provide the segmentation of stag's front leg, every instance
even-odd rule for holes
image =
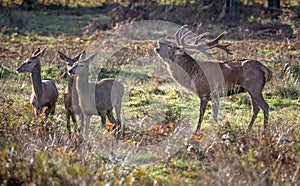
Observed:
[[[202,98],[200,98],[200,110],[198,123],[195,133],[199,133],[201,128],[201,125],[205,111],[207,106],[208,100],[208,98],[206,97]]]
[[[212,102],[212,107],[213,117],[214,121],[218,123],[218,115],[219,105],[219,101],[218,97],[214,97],[213,99],[212,97],[211,104]]]

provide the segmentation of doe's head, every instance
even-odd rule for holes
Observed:
[[[41,51],[39,47],[31,56],[31,57],[26,58],[22,64],[22,65],[19,66],[16,70],[17,73],[22,73],[29,72],[31,73],[34,69],[39,68],[40,68],[40,61],[39,57],[44,55],[44,51],[45,52],[47,48],[45,48],[42,50]]]
[[[76,62],[76,63],[73,64],[72,68],[68,70],[68,72],[71,76],[75,77],[73,76],[82,76],[88,74],[89,68],[89,63],[93,60],[96,55],[96,53],[92,55],[87,58],[86,59],[86,54],[85,52],[81,54],[79,59],[81,59]]]
[[[73,58],[71,58],[59,51],[58,51],[60,58],[64,61],[67,66],[67,71],[69,76],[72,76],[69,72],[72,67],[73,67],[74,63],[75,63],[79,60],[82,55],[86,53],[84,49],[83,51],[82,51]]]

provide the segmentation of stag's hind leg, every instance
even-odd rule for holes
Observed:
[[[251,130],[254,122],[260,109],[255,100],[250,96],[250,99],[252,107],[252,114],[253,114],[250,122],[249,123],[247,131],[248,134]]]
[[[253,97],[255,102],[257,103],[260,108],[262,108],[264,116],[264,129],[267,129],[268,125],[268,120],[269,110],[269,106],[264,99],[262,95],[263,94],[260,94],[258,95],[254,97]]]
[[[260,77],[261,81],[256,81],[255,83],[251,82],[248,83],[252,85],[248,87],[246,86],[245,85],[246,90],[247,90],[251,97],[252,106],[253,110],[253,116],[248,128],[250,127],[251,128],[258,112],[259,110],[260,109],[256,107],[260,107],[263,111],[264,115],[264,129],[266,130],[268,126],[268,119],[269,107],[265,100],[264,99],[262,93],[263,88],[265,84],[265,82],[262,77],[261,79]],[[256,114],[254,113],[257,112]],[[252,125],[251,123],[252,121]]]

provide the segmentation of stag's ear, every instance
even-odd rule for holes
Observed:
[[[58,53],[61,59],[65,61],[69,61],[71,59],[69,57],[62,53],[63,52],[58,51]]]

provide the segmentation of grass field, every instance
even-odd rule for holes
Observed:
[[[250,136],[245,134],[251,115],[251,106],[246,93],[221,99],[220,124],[213,122],[209,105],[205,115],[201,135],[193,135],[198,115],[199,100],[196,96],[184,90],[171,80],[163,64],[154,54],[155,39],[113,48],[114,44],[125,43],[110,36],[110,30],[96,31],[94,25],[105,25],[112,20],[106,12],[92,9],[81,14],[71,14],[62,10],[26,11],[17,9],[10,12],[1,10],[0,56],[0,185],[7,185],[296,185],[300,184],[300,97],[299,81],[300,77],[300,40],[296,38],[273,39],[264,37],[252,39],[235,40],[230,31],[225,43],[232,43],[233,56],[218,55],[217,58],[225,60],[233,58],[249,58],[259,60],[273,71],[273,80],[266,85],[263,93],[270,108],[269,133],[263,134],[263,116],[260,111]],[[100,126],[100,117],[92,116],[90,139],[84,139],[75,131],[70,139],[67,132],[63,102],[63,93],[67,83],[66,65],[60,60],[57,51],[61,51],[72,57],[84,49],[88,49],[88,53],[99,52],[97,59],[99,63],[92,63],[90,81],[106,77],[115,77],[126,85],[122,113],[123,124],[125,125],[124,134],[116,145],[112,134],[103,128],[96,132]],[[40,119],[33,118],[33,112],[29,102],[31,91],[29,74],[16,75],[15,70],[37,47],[48,47],[42,59],[42,78],[55,80],[60,93],[56,113],[45,122]],[[120,157],[112,159],[110,154],[112,150]],[[111,51],[118,50],[115,54],[104,56]],[[101,49],[97,49],[95,43],[100,42]],[[216,24],[215,34],[221,32]],[[113,29],[123,29],[117,26]],[[107,128],[111,127],[108,123]]]

